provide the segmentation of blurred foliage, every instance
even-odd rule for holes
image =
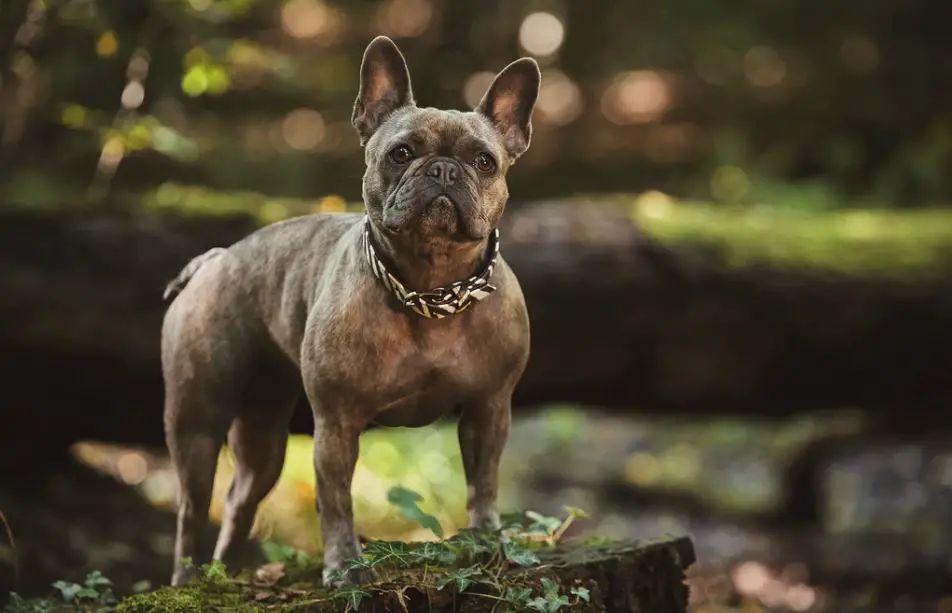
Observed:
[[[589,419],[582,408],[562,406],[543,410],[538,416],[515,423],[502,463],[499,508],[504,512],[533,506],[530,492],[533,482],[547,483],[547,478],[584,484],[594,492],[609,484],[693,495],[720,510],[744,513],[768,510],[779,495],[775,472],[809,441],[821,434],[856,429],[858,416],[843,411],[826,416],[808,416],[782,424],[757,424],[727,419],[689,422],[657,421],[647,424]],[[455,425],[447,422],[420,429],[376,429],[363,434],[353,484],[355,525],[359,533],[374,540],[439,541],[439,534],[452,535],[467,526],[466,489]],[[269,543],[266,550],[274,562],[297,558],[297,550],[312,553],[321,549],[320,521],[314,511],[315,491],[312,437],[296,434],[289,441],[284,467],[277,485],[261,505],[253,534]],[[77,457],[137,488],[156,506],[173,509],[175,501],[175,478],[169,467],[146,470],[145,452],[85,443],[76,446]],[[539,509],[549,513],[569,513],[563,522],[530,512],[526,533],[542,543],[554,543],[576,518],[586,517],[578,508]],[[224,496],[235,472],[230,450],[224,448],[220,457],[211,509],[212,519],[220,521]],[[610,518],[602,516],[586,524],[598,533],[619,538]],[[594,509],[599,504],[576,493],[566,495],[562,502]]]
[[[742,267],[766,263],[799,268],[813,268],[857,275],[894,276],[907,279],[919,275],[945,275],[952,264],[952,210],[937,208],[920,209],[911,211],[877,208],[828,210],[824,206],[808,209],[759,203],[751,206],[724,206],[709,202],[680,200],[658,191],[649,191],[635,196],[622,194],[584,197],[585,201],[630,202],[632,220],[655,236],[668,243],[706,244],[716,248],[730,265]],[[160,213],[171,212],[188,215],[252,215],[261,223],[269,223],[292,216],[316,212],[359,212],[363,204],[333,194],[318,199],[274,198],[257,192],[212,190],[202,187],[168,182],[145,194],[142,199],[143,210]]]
[[[362,158],[349,121],[362,49],[372,36],[383,32],[398,40],[409,60],[418,99],[425,105],[471,107],[495,71],[519,55],[536,56],[544,71],[533,146],[512,177],[512,193],[526,199],[597,189],[631,192],[660,190],[678,197],[735,205],[766,203],[813,209],[872,203],[881,207],[949,202],[952,194],[952,75],[946,62],[935,60],[948,54],[947,7],[941,0],[841,4],[771,0],[730,6],[683,0],[656,6],[606,0],[594,14],[582,0],[451,2],[444,0],[163,0],[133,3],[114,0],[5,0],[0,13],[0,202],[111,202],[119,193],[137,193],[167,181],[296,198],[336,192],[351,201],[358,197]]]

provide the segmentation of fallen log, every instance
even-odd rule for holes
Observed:
[[[737,265],[723,244],[702,239],[671,241],[648,234],[631,220],[630,207],[579,201],[513,207],[503,226],[503,253],[519,277],[527,300],[533,327],[531,360],[514,399],[517,412],[550,403],[567,402],[618,411],[702,417],[729,414],[779,420],[798,412],[845,407],[866,408],[926,431],[952,425],[952,413],[931,411],[952,401],[947,375],[952,365],[952,252],[941,252],[931,275],[903,278],[872,271],[861,276],[814,266],[786,266],[763,260]],[[52,461],[55,452],[80,439],[162,445],[158,330],[165,307],[160,296],[164,284],[196,253],[240,239],[256,226],[251,217],[191,218],[151,214],[38,213],[22,209],[0,209],[0,379],[4,388],[4,420],[0,435],[4,479],[23,475],[19,460]],[[294,430],[307,433],[312,425],[306,408],[295,416]]]

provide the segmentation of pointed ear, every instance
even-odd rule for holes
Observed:
[[[537,62],[530,58],[522,58],[510,64],[499,73],[475,109],[490,119],[497,130],[503,137],[505,146],[513,160],[529,148],[532,133],[531,116],[537,100],[541,81],[541,75]]]
[[[359,92],[353,109],[352,122],[364,144],[394,111],[404,106],[415,104],[412,91],[409,72],[404,57],[391,39],[385,36],[377,36],[366,49],[361,63]]]

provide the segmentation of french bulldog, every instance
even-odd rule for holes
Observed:
[[[458,436],[465,472],[470,527],[499,527],[496,505],[499,463],[510,429],[511,397],[529,358],[530,324],[518,281],[499,252],[498,223],[508,200],[507,171],[531,144],[531,118],[542,79],[537,63],[526,57],[501,70],[474,110],[465,112],[417,106],[405,58],[391,39],[380,36],[365,49],[352,121],[365,151],[366,170],[362,182],[364,214],[310,214],[265,226],[230,246],[215,248],[194,258],[166,288],[167,309],[161,331],[161,357],[165,386],[164,429],[180,488],[172,585],[182,584],[192,576],[182,559],[203,562],[198,536],[205,529],[220,446],[227,442],[236,459],[236,472],[225,499],[222,524],[212,557],[227,563],[250,534],[258,506],[277,481],[284,462],[289,422],[296,405],[306,399],[313,413],[317,504],[324,546],[324,584],[338,586],[374,581],[370,572],[344,572],[347,560],[361,555],[354,526],[351,489],[360,435],[368,425],[420,427],[450,413],[459,413]]]

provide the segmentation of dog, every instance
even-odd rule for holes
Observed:
[[[501,255],[498,225],[509,196],[506,178],[509,168],[529,148],[541,74],[533,58],[518,59],[499,72],[475,109],[466,112],[417,106],[406,61],[393,41],[381,35],[365,48],[352,120],[365,152],[366,169],[362,182],[364,214],[311,214],[267,225],[226,248],[216,248],[194,258],[168,286],[164,298],[171,299],[161,327],[161,355],[165,389],[164,424],[167,444],[180,486],[172,585],[184,584],[193,576],[183,559],[202,562],[198,536],[205,529],[219,450],[226,440],[236,459],[236,473],[225,498],[222,524],[212,558],[227,563],[248,538],[259,504],[277,482],[285,456],[289,422],[296,404],[306,398],[313,412],[317,502],[324,547],[323,582],[336,587],[374,581],[373,573],[345,570],[345,563],[362,552],[353,524],[351,488],[361,432],[369,425],[421,427],[451,413],[459,414],[458,435],[466,480],[469,526],[476,528],[499,528],[496,506],[499,464],[510,429],[511,397],[529,359],[530,320],[519,282]]]

